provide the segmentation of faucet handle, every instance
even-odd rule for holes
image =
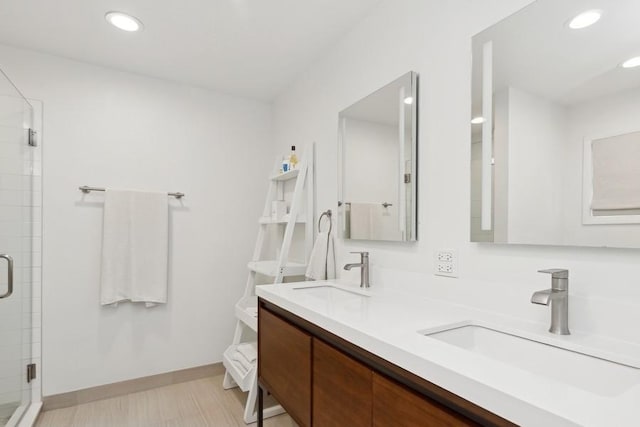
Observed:
[[[352,251],[349,253],[356,254],[360,254],[361,256],[365,256],[365,257],[369,255],[369,252],[363,251]]]
[[[553,279],[568,279],[569,275],[569,270],[565,269],[546,269],[542,270],[538,270],[538,272],[543,273],[551,274]]]

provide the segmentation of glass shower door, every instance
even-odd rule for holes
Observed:
[[[0,69],[0,426],[16,424],[31,401],[31,391],[26,374],[26,367],[31,360],[32,331],[31,327],[32,305],[32,263],[34,239],[34,227],[33,208],[34,204],[33,171],[34,162],[33,149],[29,144],[29,130],[32,126],[33,108]]]

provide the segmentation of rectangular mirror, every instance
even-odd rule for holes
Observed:
[[[595,10],[591,0],[537,0],[525,8],[473,37],[473,54],[471,143],[471,242],[640,248],[640,66],[640,26],[637,21],[640,11],[640,2],[636,0],[619,0],[601,3],[602,10]]]
[[[339,113],[339,129],[338,168],[339,172],[338,209],[339,236],[347,239],[389,241],[417,241],[417,107],[418,102],[417,73],[409,72]]]

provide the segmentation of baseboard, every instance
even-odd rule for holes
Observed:
[[[144,377],[115,383],[98,386],[71,392],[48,396],[43,396],[43,411],[68,407],[103,399],[120,396],[178,383],[190,381],[202,378],[220,375],[226,371],[221,363],[212,364]]]

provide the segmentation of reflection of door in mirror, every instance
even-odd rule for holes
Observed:
[[[568,24],[578,13],[594,8],[590,0],[537,0],[518,12],[473,37],[471,180],[470,239],[475,242],[588,246],[640,247],[640,222],[635,207],[640,199],[640,145],[633,141],[640,129],[640,67],[631,68],[626,60],[639,54],[636,48],[640,43],[640,30],[636,17],[640,15],[640,3],[636,0],[619,0],[607,3],[600,20],[588,28],[572,29]],[[603,197],[617,200],[613,210],[597,208]]]
[[[415,73],[409,73],[358,102],[340,113],[340,140],[339,159],[341,176],[339,180],[339,216],[341,236],[348,239],[369,240],[404,241],[416,240],[415,213],[415,182],[416,126],[417,82]]]

